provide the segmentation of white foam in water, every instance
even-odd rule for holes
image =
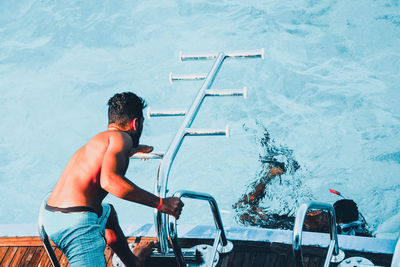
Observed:
[[[287,190],[280,184],[274,189],[277,195],[263,202],[277,212],[285,206],[294,209],[296,197],[332,203],[338,198],[327,190],[333,188],[354,199],[378,237],[396,237],[400,231],[400,108],[398,104],[400,95],[400,11],[398,1],[277,1],[257,1],[256,5],[238,1],[137,1],[92,3],[88,1],[0,1],[0,150],[0,193],[2,198],[0,224],[34,224],[42,197],[52,189],[70,156],[92,136],[106,128],[106,101],[116,92],[132,90],[145,98],[153,109],[187,109],[201,85],[201,81],[168,83],[169,72],[180,74],[207,73],[213,62],[179,62],[179,52],[215,52],[265,48],[265,59],[226,60],[213,85],[214,89],[248,87],[248,97],[207,98],[192,127],[223,129],[229,123],[231,137],[190,137],[185,140],[172,168],[169,181],[170,195],[177,190],[184,189],[210,193],[215,196],[221,209],[225,226],[237,226],[232,206],[260,172],[259,154],[263,154],[256,122],[266,128],[277,145],[289,148],[302,169],[292,178],[300,187],[289,183]],[[157,151],[165,151],[183,118],[155,118],[146,121],[142,142],[154,145]],[[159,161],[132,161],[126,176],[147,190],[153,191]],[[144,224],[153,222],[152,210],[111,197],[107,200],[114,202],[122,223]],[[181,221],[186,224],[213,224],[207,204],[187,200]],[[283,205],[286,192],[290,203]],[[290,181],[291,177],[284,177],[284,182]]]

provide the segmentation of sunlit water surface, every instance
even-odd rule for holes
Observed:
[[[294,214],[298,204],[311,199],[331,203],[339,199],[327,190],[333,188],[354,199],[377,236],[395,238],[400,231],[400,87],[400,9],[398,0],[386,1],[363,0],[359,1],[256,1],[255,5],[244,1],[32,1],[7,1],[0,1],[0,148],[0,193],[2,198],[0,224],[35,223],[39,205],[43,196],[52,189],[70,156],[96,133],[106,129],[106,100],[116,92],[131,90],[144,97],[151,108],[187,109],[201,85],[201,81],[168,84],[168,74],[207,73],[213,62],[178,62],[179,52],[213,52],[265,48],[265,59],[226,60],[213,85],[215,89],[248,87],[248,98],[232,97],[206,99],[193,125],[200,128],[222,128],[230,124],[231,137],[189,137],[185,139],[171,171],[169,182],[169,195],[180,189],[206,192],[215,196],[222,211],[224,225],[238,226],[232,206],[261,171],[259,156],[265,155],[260,140],[266,128],[276,147],[286,150],[302,166],[295,174],[285,175],[272,186],[263,204],[275,213],[288,212]],[[142,143],[154,145],[156,151],[165,152],[183,118],[153,118],[146,120]],[[159,160],[143,161],[132,160],[127,175],[133,182],[153,192]],[[153,210],[110,197],[108,201],[114,202],[122,223],[153,223]],[[190,224],[213,224],[207,204],[187,200],[181,221]]]

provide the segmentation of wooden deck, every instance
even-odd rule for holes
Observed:
[[[264,267],[274,266],[285,267],[289,267],[294,266],[294,260],[291,245],[277,243],[273,243],[249,241],[233,241],[234,245],[234,250],[232,253],[222,256],[218,265],[220,267],[237,267],[241,266]],[[51,266],[49,259],[39,238],[40,237],[6,237],[0,239],[0,266],[38,266],[42,267]],[[310,267],[323,266],[326,250],[327,249],[304,247],[303,251],[305,266]],[[370,259],[375,265],[386,266],[390,266],[392,255],[380,254],[364,253],[353,251],[346,251],[346,258],[353,256],[362,256]],[[166,260],[154,259],[149,259],[146,264],[147,267],[158,266],[168,267],[169,266],[176,266],[175,259]],[[207,243],[212,245],[212,240],[187,239],[181,239],[180,243],[182,247],[191,247],[195,245]],[[105,251],[105,255],[107,266],[112,266],[112,257],[113,253],[111,249],[107,247]],[[59,249],[55,249],[57,255],[62,266],[69,266],[68,261]],[[130,237],[128,242],[138,242],[142,240],[151,240],[155,241],[155,238],[142,238]]]

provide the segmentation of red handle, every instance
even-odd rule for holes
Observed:
[[[341,193],[335,190],[331,189],[329,189],[330,192],[335,194],[341,196]]]

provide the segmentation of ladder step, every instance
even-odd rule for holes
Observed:
[[[241,51],[235,52],[229,52],[225,53],[227,57],[238,58],[246,58],[253,57],[260,58],[264,59],[264,48],[258,50]],[[218,54],[216,53],[208,53],[188,54],[184,54],[180,51],[180,61],[197,60],[204,60],[213,59],[217,58]]]
[[[148,108],[147,111],[147,116],[148,118],[155,117],[172,116],[184,116],[186,115],[186,111],[184,110],[163,110],[153,111]]]
[[[205,74],[192,74],[180,75],[172,74],[172,71],[169,75],[169,80],[172,85],[173,81],[180,80],[203,80],[207,77],[206,76]]]
[[[161,253],[155,250],[149,255],[149,257],[146,262],[147,262],[149,266],[176,266],[176,260],[174,252],[170,250],[166,253]],[[187,262],[197,264],[194,266],[198,266],[205,259],[202,259],[200,250],[199,252],[196,247],[192,248],[183,248],[182,253],[184,260]],[[114,266],[125,266],[120,259],[116,254],[114,254],[112,260]],[[137,244],[132,242],[128,247],[133,248],[132,244]]]
[[[185,133],[190,136],[199,136],[218,135],[224,135],[228,137],[229,137],[229,127],[227,124],[225,129],[203,129],[198,129],[186,128]]]
[[[242,88],[244,89],[230,89],[212,90],[210,89],[205,91],[207,97],[208,96],[243,96],[246,100],[247,96],[247,87]]]
[[[164,155],[164,153],[157,153],[154,152],[150,153],[138,153],[131,156],[131,159],[162,159]]]
[[[186,248],[182,248],[182,253],[185,260],[189,261],[193,261],[197,260],[197,254],[196,256],[197,250],[193,248],[188,249]],[[173,251],[171,251],[167,253],[160,253],[156,251],[153,251],[151,255],[148,257],[153,258],[171,258],[175,259],[175,255]]]

